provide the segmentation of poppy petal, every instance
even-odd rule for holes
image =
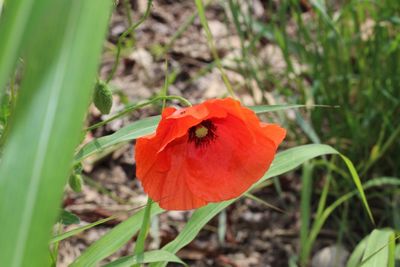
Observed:
[[[145,192],[155,201],[159,203],[160,207],[169,210],[187,210],[197,208],[205,205],[207,202],[192,194],[187,185],[186,181],[188,169],[185,162],[186,156],[187,138],[184,137],[172,142],[163,152],[156,154],[153,161],[151,157],[146,159],[153,162],[153,166],[145,174],[138,169],[137,175],[141,182]],[[141,140],[139,143],[139,149],[136,153],[140,153],[145,141]],[[145,162],[145,159],[142,160],[139,155],[138,161]]]
[[[265,134],[260,127],[252,133],[257,137],[252,140],[249,137],[249,130],[244,122],[237,118],[229,115],[227,118],[212,120],[216,127],[216,139],[205,147],[197,147],[193,144],[188,144],[187,161],[190,173],[187,184],[192,192],[197,196],[209,202],[216,202],[231,199],[240,195],[244,192],[254,183],[262,177],[269,167],[274,157],[277,146]]]
[[[263,131],[276,145],[277,146],[282,142],[286,135],[286,130],[278,125],[277,124],[273,124],[261,123],[261,126]]]

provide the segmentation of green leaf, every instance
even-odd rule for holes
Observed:
[[[65,225],[78,224],[80,223],[80,220],[78,216],[70,212],[63,209],[60,214],[59,217],[59,221],[63,224]]]
[[[131,239],[134,234],[139,230],[142,224],[144,209],[135,214],[125,221],[121,223],[115,227],[89,247],[69,266],[76,267],[80,266],[84,267],[89,266],[95,266],[99,262],[113,253],[123,246],[127,242]],[[156,215],[164,211],[154,202],[151,212],[151,216]]]
[[[0,163],[0,216],[1,220],[0,237],[0,257],[2,266],[49,266],[48,247],[52,227],[58,216],[64,186],[70,172],[74,149],[80,140],[82,123],[87,109],[100,56],[110,11],[111,1],[46,0],[36,1],[13,0],[8,2],[3,15],[13,17],[13,21],[9,23],[5,21],[0,33],[3,42],[8,44],[0,46],[0,56],[3,63],[3,55],[12,54],[7,60],[19,53],[12,47],[19,44],[23,34],[30,34],[32,38],[24,44],[24,70],[16,107],[12,115],[10,131],[4,145],[3,156]],[[0,83],[4,83],[4,79],[9,73],[9,67],[0,69]],[[26,12],[35,12],[33,20]],[[28,22],[31,33],[24,31]],[[8,39],[9,34],[17,37]]]
[[[184,262],[175,255],[174,254],[164,250],[154,250],[156,251],[152,251],[144,252],[142,261],[138,262],[136,256],[133,256],[133,255],[120,258],[117,260],[105,265],[104,267],[129,267],[133,265],[133,264],[142,263],[166,262],[172,262],[179,263],[185,266],[187,266]]]

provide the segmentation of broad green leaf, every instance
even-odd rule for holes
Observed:
[[[160,116],[151,117],[137,121],[124,127],[113,134],[96,139],[83,146],[81,150],[76,154],[75,159],[75,163],[79,162],[85,158],[95,153],[100,152],[105,149],[112,146],[123,142],[127,142],[134,139],[153,133],[157,127],[158,123],[160,119]],[[249,108],[258,114],[275,111],[284,110],[294,108],[306,107],[303,105],[263,105],[261,106],[254,106]]]
[[[17,0],[8,2],[3,16],[15,16],[9,12],[27,9],[35,13],[35,19],[28,21],[32,30],[30,42],[24,43],[24,73],[18,97],[17,105],[11,119],[10,131],[5,143],[0,166],[0,216],[1,220],[0,237],[0,257],[2,266],[49,266],[48,247],[52,227],[58,215],[63,189],[70,171],[74,150],[80,139],[82,123],[87,109],[105,35],[111,5],[111,1],[86,0],[88,1],[68,0],[53,1],[49,0],[33,1],[24,1]],[[13,18],[14,22],[4,26],[9,31],[19,36],[25,34],[26,11]],[[0,46],[2,55],[15,52],[11,45]],[[9,67],[0,69],[1,77],[8,76]],[[32,2],[35,2],[33,10],[30,10]],[[0,35],[3,41],[4,27]]]
[[[69,231],[53,237],[50,241],[50,243],[54,243],[66,239],[70,237],[78,234],[84,231],[92,228],[96,226],[107,222],[116,218],[113,216],[110,217],[102,219],[90,224],[75,228],[75,229]]]
[[[115,227],[89,247],[69,266],[76,267],[80,266],[84,267],[89,266],[95,266],[99,262],[110,255],[116,251],[129,241],[132,237],[141,227],[143,218],[144,210],[141,210],[135,214],[125,221],[121,223]],[[157,215],[163,211],[158,205],[154,203],[151,212],[151,216]]]
[[[387,267],[393,267],[395,259],[394,258],[395,242],[394,244],[395,232],[391,229],[375,229],[369,236],[367,242],[364,254],[360,266],[365,267],[374,267],[378,266]]]
[[[185,263],[174,254],[164,250],[154,250],[156,251],[152,251],[144,252],[143,256],[143,260],[140,262],[138,262],[136,256],[130,255],[132,256],[127,256],[120,258],[117,260],[105,265],[104,267],[129,267],[133,265],[133,264],[142,263],[166,262],[172,262],[179,263],[183,265],[187,266]]]

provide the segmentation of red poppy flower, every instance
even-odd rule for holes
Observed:
[[[135,153],[137,168],[137,177],[142,183],[145,192],[164,209],[171,210],[186,210],[200,207],[210,202],[218,202],[238,197],[263,176],[268,169],[273,159],[278,146],[285,137],[286,131],[278,125],[260,122],[254,112],[244,107],[237,101],[230,98],[204,101],[204,103],[183,109],[167,108],[163,111],[161,120],[155,133],[137,140]]]

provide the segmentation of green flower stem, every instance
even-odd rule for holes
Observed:
[[[209,27],[207,19],[206,19],[204,6],[202,0],[195,0],[195,2],[197,9],[200,21],[205,32],[208,44],[215,62],[217,67],[219,70],[221,74],[222,79],[226,87],[229,94],[234,98],[236,98],[234,91],[224,70],[216,48],[212,34]]]
[[[123,0],[123,6],[125,10],[126,15],[129,25],[132,25],[133,23],[133,22],[131,14],[131,6],[129,0]]]
[[[101,122],[95,124],[85,129],[88,131],[95,129],[104,125],[130,112],[152,104],[157,102],[161,100],[178,100],[183,104],[187,106],[192,106],[192,104],[186,99],[182,97],[178,96],[159,96],[152,99],[142,103],[126,107],[125,109],[113,116]]]
[[[138,21],[127,29],[126,31],[122,33],[118,40],[117,45],[117,50],[114,63],[111,71],[105,83],[109,83],[109,82],[113,77],[115,73],[120,60],[120,56],[123,42],[125,41],[126,37],[130,34],[139,26],[146,20],[150,13],[150,9],[152,4],[152,0],[148,0],[146,10],[144,14],[140,19],[139,21]]]
[[[141,228],[138,236],[134,250],[134,255],[136,256],[138,264],[133,265],[133,267],[138,267],[142,264],[139,263],[143,261],[143,257],[145,246],[145,241],[149,230],[151,213],[151,207],[153,202],[151,198],[149,197],[146,205]]]

